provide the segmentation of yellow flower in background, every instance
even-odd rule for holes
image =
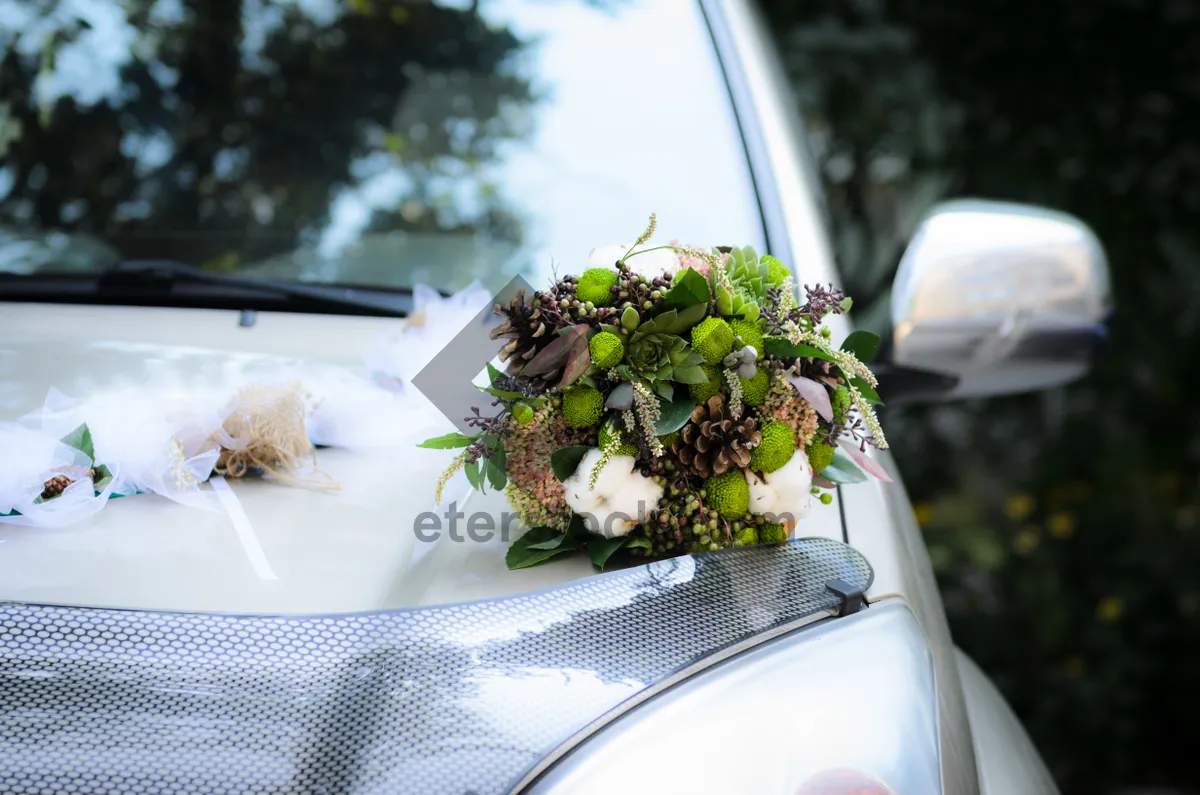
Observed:
[[[1113,623],[1117,621],[1122,617],[1124,610],[1124,605],[1122,599],[1115,597],[1104,597],[1098,604],[1096,610],[1096,614],[1099,620],[1105,623]]]
[[[1005,513],[1012,521],[1022,521],[1028,518],[1033,512],[1035,504],[1032,496],[1026,493],[1019,493],[1010,496],[1007,500],[1005,506]]]
[[[1077,655],[1073,655],[1064,662],[1064,668],[1068,676],[1072,678],[1079,678],[1085,673],[1085,664],[1083,658]]]
[[[916,522],[922,527],[926,527],[932,522],[934,514],[934,505],[929,502],[923,501],[913,505],[913,511]]]
[[[1036,528],[1030,527],[1025,527],[1018,532],[1014,541],[1014,547],[1018,554],[1026,555],[1035,551],[1040,544],[1040,539]]]
[[[1058,511],[1051,515],[1046,523],[1050,534],[1057,539],[1067,539],[1074,535],[1077,525],[1077,519],[1075,515],[1066,511]]]

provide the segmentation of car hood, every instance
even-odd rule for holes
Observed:
[[[579,560],[523,572],[508,572],[504,564],[505,540],[469,541],[461,528],[432,542],[418,540],[413,528],[420,513],[433,510],[434,486],[453,453],[416,449],[418,439],[452,430],[434,411],[414,418],[409,441],[402,445],[371,449],[319,449],[317,465],[341,487],[333,493],[253,479],[231,483],[240,511],[214,498],[209,510],[181,505],[151,493],[110,500],[98,514],[60,529],[0,524],[0,600],[163,610],[250,613],[339,613],[488,598],[550,586],[590,574],[590,566]],[[215,383],[252,380],[254,373],[298,366],[362,370],[362,353],[399,320],[262,314],[252,328],[239,327],[237,313],[172,309],[0,304],[0,422],[15,420],[42,407],[51,388],[73,398],[125,389],[149,382],[195,391]],[[469,494],[464,480],[451,483],[458,509],[498,516],[505,508],[501,495]]]
[[[591,734],[654,694],[739,652],[836,612],[839,599],[825,584],[866,590],[872,570],[858,553],[836,540],[806,539],[778,548],[750,547],[671,559],[599,576],[558,589],[475,603],[336,616],[222,616],[0,604],[0,775],[32,791],[129,792],[429,793],[489,795],[515,791]],[[769,754],[757,763],[778,766],[765,777],[797,776],[789,754]]]

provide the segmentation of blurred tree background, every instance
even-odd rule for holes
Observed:
[[[824,183],[829,219],[848,292],[866,300],[857,322],[880,330],[888,324],[886,296],[902,251],[924,212],[941,199],[971,196],[1045,205],[1077,214],[1098,233],[1110,258],[1115,300],[1111,350],[1090,378],[1051,393],[888,412],[889,434],[933,559],[957,642],[991,674],[1029,729],[1065,793],[1108,793],[1156,786],[1195,787],[1200,774],[1183,745],[1200,685],[1200,577],[1200,421],[1190,405],[1200,349],[1200,6],[1186,0],[979,0],[964,4],[913,0],[773,0],[763,3],[797,94]]]

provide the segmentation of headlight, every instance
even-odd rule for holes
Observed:
[[[580,793],[739,793],[801,795],[935,794],[941,792],[936,697],[931,655],[917,621],[907,607],[900,602],[873,606],[851,617],[833,620],[762,645],[689,679],[622,716],[565,756],[526,791],[540,795],[576,795]]]

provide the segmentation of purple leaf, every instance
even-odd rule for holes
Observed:
[[[799,393],[817,412],[821,418],[828,422],[833,422],[833,413],[831,401],[826,385],[813,380],[799,376],[788,376],[787,381],[793,385]]]
[[[591,364],[589,344],[586,334],[575,337],[560,383],[560,387],[565,387],[573,383],[587,371]]]
[[[836,489],[836,484],[819,475],[813,475],[813,484],[819,487],[827,489]]]
[[[566,366],[568,359],[577,340],[581,337],[586,340],[587,326],[582,324],[569,327],[556,339],[551,342],[527,363],[522,369],[520,374],[527,377],[551,373]]]
[[[619,411],[624,411],[631,407],[633,400],[633,387],[631,383],[623,382],[613,389],[606,402],[606,408]]]
[[[880,464],[860,450],[858,445],[843,439],[838,441],[838,445],[865,471],[883,482],[894,483],[893,479]]]

